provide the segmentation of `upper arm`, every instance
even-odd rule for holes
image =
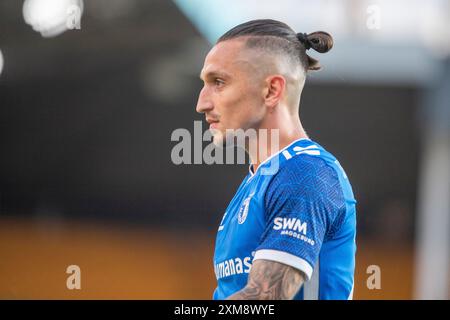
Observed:
[[[300,289],[304,281],[304,276],[302,272],[297,269],[285,264],[274,261],[264,260],[257,260],[253,262],[249,275],[247,285],[240,291],[232,295],[227,299],[266,300],[281,300],[292,299]]]
[[[254,262],[260,259],[280,262],[302,271],[307,281],[311,278],[313,270],[318,259],[322,244],[327,237],[331,238],[334,228],[341,219],[335,219],[345,214],[345,202],[336,172],[321,159],[306,155],[290,160],[289,166],[282,167],[278,174],[273,178],[266,191],[265,206],[267,221],[258,246],[255,251]]]

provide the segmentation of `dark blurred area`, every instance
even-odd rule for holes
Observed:
[[[225,209],[247,171],[247,165],[174,165],[171,160],[171,150],[176,143],[171,141],[171,133],[178,128],[186,128],[193,133],[193,120],[205,120],[194,111],[201,83],[198,77],[205,55],[211,46],[173,2],[165,0],[139,1],[86,1],[80,30],[70,30],[58,37],[44,38],[23,22],[21,1],[0,2],[0,48],[4,57],[4,70],[0,77],[0,216],[4,230],[19,230],[14,221],[37,223],[41,221],[57,222],[62,231],[72,223],[128,231],[138,228],[145,239],[135,243],[152,243],[156,230],[180,235],[168,238],[189,248],[186,241],[200,235],[202,250],[205,270],[212,269],[212,251],[215,232]],[[308,82],[303,93],[300,111],[303,124],[309,135],[337,157],[350,178],[357,201],[358,239],[363,249],[366,244],[397,246],[400,252],[407,248],[410,253],[400,262],[411,270],[416,213],[420,153],[422,148],[420,137],[421,121],[419,110],[422,92],[413,85],[354,84],[343,79],[337,82]],[[9,282],[0,292],[1,297],[39,297],[39,293],[22,292]],[[214,281],[211,270],[204,288],[189,287],[193,297],[207,298]],[[401,294],[387,293],[383,297],[411,298],[412,279],[408,279]],[[155,287],[138,297],[173,297],[168,290],[158,296]],[[4,233],[2,254],[9,255],[8,238]],[[375,262],[361,250],[362,259],[369,264]],[[368,292],[361,287],[359,297],[372,298]],[[110,297],[100,290],[89,297]],[[358,275],[363,280],[366,265],[361,265]],[[40,234],[46,229],[29,227]],[[33,231],[16,231],[20,234],[31,235]],[[65,236],[57,232],[56,243]],[[44,297],[67,297],[49,293]],[[193,251],[186,259],[196,259]],[[393,267],[395,276],[401,268]],[[15,227],[6,227],[9,220]]]
[[[171,161],[170,152],[175,143],[170,140],[171,132],[177,128],[193,129],[193,120],[203,119],[195,111],[196,97],[202,85],[196,74],[183,74],[182,70],[173,70],[175,74],[168,76],[158,74],[166,71],[151,67],[173,57],[174,63],[178,56],[189,55],[187,43],[199,44],[200,35],[170,1],[135,2],[130,11],[114,19],[92,17],[87,10],[81,31],[73,30],[60,37],[44,40],[21,21],[21,6],[10,1],[2,4],[1,29],[1,42],[7,64],[1,80],[1,131],[0,186],[2,214],[45,215],[78,218],[106,219],[124,223],[191,226],[208,229],[216,225],[246,171],[246,166],[196,165],[175,166]],[[406,87],[392,88],[351,86],[344,83],[333,85],[307,85],[302,100],[301,115],[308,134],[336,155],[350,175],[358,203],[361,236],[378,235],[377,221],[387,214],[390,206],[397,205],[410,213],[414,212],[418,147],[416,119],[415,89]],[[151,78],[174,78],[173,83],[165,83],[176,97],[167,102],[151,92],[159,90]],[[201,70],[201,60],[209,45],[205,42],[203,48],[198,48],[197,67]],[[175,94],[181,82],[189,83],[192,89]],[[404,219],[411,220],[413,215],[407,214]]]
[[[216,199],[204,202],[216,194],[204,195],[211,188],[207,185],[207,174],[199,167],[176,168],[170,161],[170,133],[177,127],[190,127],[194,118],[200,119],[194,109],[196,98],[192,91],[179,97],[175,103],[169,103],[152,95],[154,83],[166,71],[153,69],[163,60],[179,54],[188,39],[199,37],[196,31],[171,2],[167,1],[134,2],[134,7],[124,16],[109,20],[92,17],[87,13],[84,18],[82,31],[67,32],[63,37],[44,39],[22,22],[21,6],[11,2],[1,11],[8,19],[1,18],[3,31],[1,40],[4,50],[5,60],[11,60],[1,79],[1,143],[2,147],[1,176],[2,213],[30,215],[48,214],[69,217],[105,218],[122,222],[162,224],[175,221],[184,224],[198,225],[215,221],[204,213],[217,203]],[[192,181],[203,177],[203,190],[193,190]],[[183,81],[197,81],[185,75]],[[191,175],[180,180],[180,174]],[[178,90],[174,83],[172,91]]]

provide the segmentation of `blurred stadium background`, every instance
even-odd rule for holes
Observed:
[[[335,154],[350,176],[358,204],[358,245],[354,299],[449,299],[450,286],[450,1],[420,1],[296,1],[116,0],[2,0],[0,7],[0,298],[7,299],[81,299],[210,299],[215,285],[212,261],[215,233],[224,211],[247,169],[245,165],[174,165],[171,161],[171,132],[179,127],[193,131],[193,120],[203,120],[194,110],[201,84],[198,76],[205,55],[219,35],[236,24],[255,18],[273,18],[288,22],[297,32],[328,31],[335,37],[335,47],[329,54],[318,56],[325,70],[310,76],[302,97],[301,116],[308,134]],[[66,267],[73,264],[81,267],[81,290],[67,290],[66,285]],[[369,290],[366,285],[370,264],[381,268],[381,289]],[[65,30],[68,15],[81,14],[80,29]],[[67,4],[81,10],[68,12]]]

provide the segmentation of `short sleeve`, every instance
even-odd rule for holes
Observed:
[[[338,176],[334,168],[318,157],[307,155],[299,155],[286,162],[272,179],[267,188],[264,201],[266,225],[255,254],[254,260],[262,259],[280,262],[299,269],[310,279],[323,242],[336,227],[335,222],[341,221],[341,217],[345,214],[345,202]]]

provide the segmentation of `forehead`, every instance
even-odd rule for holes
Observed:
[[[201,77],[205,77],[210,74],[217,73],[223,73],[231,75],[231,74],[239,72],[243,64],[248,63],[247,59],[243,53],[245,50],[245,41],[238,39],[234,39],[221,42],[215,45],[210,51],[207,55],[205,59],[203,68],[201,72]]]

